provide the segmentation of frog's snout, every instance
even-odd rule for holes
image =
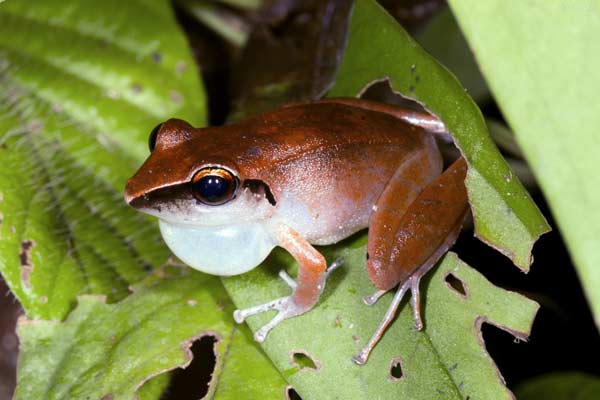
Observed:
[[[128,180],[125,188],[124,195],[124,199],[127,204],[139,210],[151,208],[152,204],[151,203],[150,192],[139,187],[134,176]]]
[[[130,178],[127,182],[124,193],[124,199],[127,204],[131,205],[132,201],[137,197],[132,189],[131,180]]]

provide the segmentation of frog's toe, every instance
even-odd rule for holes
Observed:
[[[295,315],[287,315],[286,310],[282,310],[277,313],[277,315],[266,324],[256,331],[254,335],[255,340],[260,343],[264,342],[269,332],[282,321]]]
[[[335,259],[327,269],[326,272],[326,277],[328,277],[331,273],[344,264],[344,259],[340,257],[340,258]]]
[[[388,290],[379,290],[371,295],[370,295],[363,297],[363,301],[365,304],[370,306],[375,304],[384,294],[388,292]]]
[[[279,271],[279,276],[292,290],[296,289],[297,285],[296,281],[283,269]],[[328,278],[331,273],[344,264],[343,258],[338,258],[332,262],[326,271],[326,278]]]
[[[295,304],[291,297],[283,297],[267,303],[257,306],[242,310],[236,310],[234,313],[234,319],[239,323],[243,322],[247,317],[256,314],[271,310],[278,310],[276,316],[254,333],[254,337],[257,342],[263,342],[271,330],[281,322],[286,319],[299,315],[306,311],[306,309]]]
[[[297,283],[296,282],[286,271],[282,269],[279,273],[279,277],[292,289],[294,289],[297,287]]]
[[[234,320],[238,323],[244,322],[247,317],[267,311],[275,309],[280,309],[282,303],[289,297],[282,297],[266,303],[252,307],[247,308],[239,310],[235,310],[233,314]]]
[[[411,302],[414,316],[415,326],[416,330],[421,330],[423,327],[420,310],[420,305],[419,284],[422,274],[417,272],[406,281],[400,284],[385,314],[383,319],[377,328],[375,332],[365,347],[355,356],[352,359],[355,363],[361,365],[365,364],[371,352],[383,335],[383,334],[396,315],[397,310],[404,295],[407,291],[411,290]],[[370,296],[365,296],[364,301],[369,305],[374,304],[386,291],[380,290]]]

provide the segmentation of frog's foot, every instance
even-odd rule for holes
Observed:
[[[249,316],[271,310],[277,310],[278,312],[275,317],[257,331],[254,333],[254,338],[257,342],[261,343],[265,340],[268,333],[272,329],[282,321],[300,314],[307,311],[294,303],[291,296],[283,297],[267,303],[241,310],[236,310],[234,313],[234,318],[237,323],[242,323]]]
[[[415,325],[415,329],[420,330],[423,328],[423,324],[420,312],[420,308],[419,281],[423,274],[415,274],[399,286],[387,310],[383,319],[377,328],[375,332],[365,347],[356,355],[351,358],[357,364],[361,365],[365,364],[371,352],[380,339],[387,328],[394,318],[400,303],[406,292],[410,289],[411,293],[411,302],[413,310]],[[364,302],[368,305],[374,304],[386,291],[379,290],[372,295],[364,297]]]
[[[270,330],[284,320],[301,314],[311,309],[313,306],[302,306],[295,303],[292,296],[282,297],[266,303],[252,307],[240,310],[235,310],[234,315],[234,320],[238,323],[242,323],[247,317],[267,311],[272,310],[277,310],[278,312],[274,318],[254,333],[254,339],[258,342],[263,342],[266,338]],[[283,269],[279,273],[280,278],[294,291],[297,286],[296,280],[292,279]],[[325,272],[325,279],[336,269],[343,264],[343,259],[336,259]],[[324,288],[324,282],[321,288],[321,293]]]

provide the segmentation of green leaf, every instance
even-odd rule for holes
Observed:
[[[480,330],[481,322],[491,323],[522,339],[526,339],[538,307],[536,303],[520,295],[495,287],[480,274],[459,260],[455,254],[449,253],[421,284],[425,330],[415,331],[410,307],[404,301],[398,316],[375,349],[366,366],[357,366],[350,360],[366,343],[383,317],[393,294],[389,292],[370,308],[362,303],[362,297],[375,291],[364,268],[366,234],[338,245],[321,248],[329,261],[342,256],[345,265],[333,273],[316,308],[301,316],[285,321],[270,333],[263,347],[276,366],[304,399],[330,398],[361,399],[369,398],[450,399],[481,398],[486,399],[509,399],[511,395],[483,346]],[[262,266],[242,276],[225,279],[225,285],[237,306],[246,308],[290,293],[287,285],[275,277],[279,269],[294,264],[285,251],[275,251]],[[255,331],[274,315],[270,314],[251,317],[247,323]],[[390,378],[390,368],[395,359],[400,359],[403,378],[397,381]],[[461,295],[445,281],[449,274],[462,282],[466,296]],[[311,359],[317,369],[300,367],[310,363],[305,356]],[[302,365],[293,359],[296,353],[305,361]]]
[[[287,387],[287,383],[255,341],[250,330],[246,325],[235,325],[230,343],[225,353],[223,363],[218,365],[214,374],[220,374],[218,384],[213,391],[215,400],[235,400],[243,398],[252,399],[272,399],[284,398],[284,392]],[[227,320],[232,324],[231,315],[227,315]]]
[[[143,384],[138,390],[136,394],[137,396],[137,400],[151,400],[160,399],[165,390],[168,390],[168,387],[171,377],[169,373],[163,373],[159,375],[152,378]]]
[[[215,1],[195,0],[176,0],[176,4],[184,10],[197,21],[213,31],[234,46],[240,48],[246,43],[249,33],[249,28],[239,16],[223,8]],[[240,4],[241,7],[252,7],[252,5]],[[236,6],[236,4],[232,4],[229,6]]]
[[[547,198],[576,266],[591,306],[597,326],[600,327],[600,249],[597,244],[600,233],[600,179],[597,170],[598,128],[600,121],[596,98],[600,89],[600,44],[590,39],[600,36],[600,4],[596,1],[584,1],[567,3],[542,1],[518,2],[491,1],[477,2],[453,0],[450,4],[473,49],[495,97],[512,129]]]
[[[558,373],[550,373],[529,380],[519,385],[515,391],[519,400],[544,400],[548,399],[557,400],[593,400],[597,399],[600,392],[600,378],[593,375],[580,372],[562,372]]]
[[[30,318],[63,319],[80,293],[106,293],[110,302],[129,294],[128,286],[144,277],[152,265],[160,265],[168,256],[154,223],[124,204],[122,193],[126,181],[147,154],[147,134],[157,123],[172,116],[185,118],[196,124],[204,124],[204,96],[193,61],[167,1],[103,2],[101,8],[92,0],[66,3],[58,0],[11,1],[0,5],[0,116],[0,210],[2,221],[0,228],[0,271]]]
[[[354,96],[373,81],[388,78],[392,88],[407,97],[415,100],[440,117],[453,135],[457,144],[468,161],[469,170],[466,182],[477,236],[510,258],[522,270],[527,271],[531,262],[531,249],[536,239],[550,228],[526,191],[511,171],[487,133],[486,125],[480,111],[453,75],[430,56],[373,0],[357,0],[354,7],[347,47],[335,84],[329,96]]]
[[[18,371],[20,379],[16,391],[15,399],[132,399],[142,384],[152,377],[172,369],[188,365],[191,360],[189,349],[193,341],[205,335],[216,337],[216,366],[207,396],[216,399],[267,398],[282,397],[286,383],[256,346],[249,342],[247,329],[234,324],[231,315],[233,307],[218,279],[181,266],[181,268],[171,267],[159,273],[168,277],[152,276],[134,290],[134,294],[115,304],[105,304],[102,297],[88,295],[79,297],[77,306],[64,322],[36,321],[22,320],[18,328],[21,352]],[[151,397],[146,392],[143,398],[159,398],[156,391]]]
[[[479,69],[464,37],[457,24],[449,8],[445,8],[434,15],[424,28],[415,35],[415,38],[421,46],[454,74],[465,88],[470,96],[478,103],[489,99],[490,95],[489,89]]]

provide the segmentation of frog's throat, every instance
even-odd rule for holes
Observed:
[[[277,243],[264,225],[257,222],[251,222],[237,225],[219,226],[198,226],[178,224],[159,219],[160,230],[164,240],[173,253],[186,264],[193,268],[212,275],[227,276],[241,274],[252,269],[261,263],[268,255]]]

